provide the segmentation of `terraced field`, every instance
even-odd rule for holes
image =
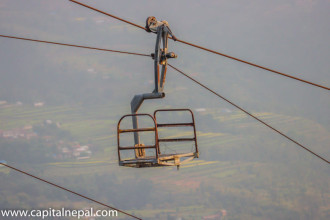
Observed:
[[[213,133],[197,129],[197,137],[201,157],[180,166],[179,172],[175,167],[164,167],[137,169],[118,166],[116,140],[116,125],[120,115],[113,111],[116,106],[104,105],[86,107],[82,106],[46,106],[38,108],[30,106],[25,105],[21,106],[0,107],[0,122],[2,131],[23,127],[27,125],[41,125],[46,119],[61,123],[61,128],[70,132],[74,139],[82,144],[88,144],[92,146],[94,152],[91,158],[84,160],[71,159],[36,165],[30,168],[28,163],[20,165],[36,171],[44,178],[61,182],[65,185],[68,180],[73,188],[79,180],[83,180],[85,184],[81,190],[95,189],[97,182],[95,178],[106,177],[108,182],[114,177],[112,184],[121,192],[125,192],[125,188],[121,188],[124,183],[144,182],[151,184],[153,198],[157,200],[157,196],[163,196],[169,201],[176,201],[179,208],[173,209],[170,203],[164,203],[164,209],[156,208],[147,203],[144,209],[136,209],[128,210],[138,215],[152,218],[158,213],[165,213],[164,216],[169,215],[193,216],[204,216],[210,213],[217,213],[220,207],[230,207],[230,203],[237,204],[257,198],[258,204],[250,205],[252,210],[254,206],[281,207],[290,207],[295,210],[294,204],[299,201],[298,194],[305,189],[308,196],[312,193],[320,197],[320,191],[308,188],[314,178],[315,172],[309,171],[305,181],[298,184],[294,190],[291,186],[294,174],[287,171],[287,167],[277,162],[276,158],[272,161],[263,162],[254,160],[266,155],[269,159],[286,145],[275,148],[268,148],[268,143],[261,142],[261,146],[256,148],[253,144],[259,144],[260,127],[252,123],[248,117],[242,113],[235,111],[225,114],[215,109],[208,110],[216,122],[229,126],[233,130],[212,129]],[[302,118],[264,112],[254,114],[272,125],[278,126],[287,131],[294,130],[293,134],[301,137],[319,141],[312,147],[326,151],[323,145],[330,142],[330,136],[329,131],[314,122]],[[189,136],[191,132],[173,129],[170,133],[163,133],[163,137],[170,138]],[[8,169],[0,168],[0,173],[9,173]],[[242,157],[232,157],[239,151]],[[179,143],[175,146],[179,148],[184,144]],[[295,153],[295,147],[288,149]],[[297,167],[299,173],[304,168]],[[109,196],[109,201],[117,201]],[[197,118],[204,115],[195,114]],[[121,113],[128,109],[122,108]],[[212,206],[215,201],[220,203]],[[276,143],[269,143],[276,147]],[[129,186],[134,188],[134,184]],[[227,205],[226,200],[230,201]]]

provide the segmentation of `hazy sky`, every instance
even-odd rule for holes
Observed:
[[[200,45],[320,84],[330,87],[330,24],[330,1],[326,0],[203,0],[169,0],[165,1],[153,0],[82,0],[82,2],[144,26],[145,20],[148,16],[154,16],[158,19],[168,21],[173,32],[178,38]],[[195,77],[234,102],[252,112],[266,112],[294,116],[302,116],[318,123],[329,132],[330,126],[329,119],[330,99],[329,92],[252,67],[181,44],[170,41],[170,50],[178,54],[178,58],[170,62]],[[155,36],[121,22],[82,7],[66,0],[0,0],[0,34],[99,47],[145,53],[153,52]],[[151,92],[152,87],[148,82],[152,79],[153,61],[134,57],[109,54],[23,42],[0,38],[0,75],[10,79],[5,82],[12,86],[10,93],[14,94],[25,93],[18,90],[16,84],[26,82],[20,78],[26,71],[30,74],[48,72],[55,73],[62,77],[71,72],[77,73],[93,67],[97,73],[106,72],[115,80],[106,82],[111,86],[122,90],[112,102],[125,107],[128,114],[130,100],[135,93]],[[157,105],[168,106],[178,105],[178,97],[183,97],[179,104],[186,105],[177,107],[231,107],[178,75],[169,68],[165,90],[168,95]],[[313,140],[299,133],[292,132],[293,138],[298,138],[304,143],[311,145]],[[328,139],[325,138],[317,148],[327,152]],[[142,110],[156,104],[147,102]],[[123,79],[116,76],[116,73],[127,74]],[[290,149],[297,147],[282,140]],[[299,128],[300,124],[293,122],[292,127]],[[41,94],[49,89],[41,87]],[[286,126],[277,125],[279,129],[286,129]],[[71,87],[80,87],[79,82]],[[7,99],[0,94],[0,100]],[[274,138],[282,139],[274,133]],[[264,135],[261,131],[258,138]],[[47,61],[44,65],[40,60]],[[118,118],[111,118],[114,122]]]

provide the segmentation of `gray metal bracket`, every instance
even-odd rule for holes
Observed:
[[[156,99],[165,97],[164,88],[166,76],[167,68],[167,58],[176,58],[177,56],[172,52],[168,52],[168,38],[170,34],[174,40],[176,39],[169,27],[168,22],[166,21],[157,21],[155,17],[148,17],[146,27],[147,32],[153,32],[157,34],[156,42],[155,47],[155,53],[151,54],[154,61],[154,89],[152,93],[139,94],[134,96],[131,102],[131,110],[132,114],[137,114],[138,110],[142,104],[145,99]],[[134,140],[135,146],[140,146],[140,140],[138,132],[134,132]],[[138,129],[138,120],[136,116],[132,116],[133,129]]]
[[[131,102],[131,110],[132,114],[137,114],[137,112],[140,107],[145,99],[154,99],[161,98],[165,97],[165,93],[144,93],[146,94],[142,94],[136,95],[134,96]],[[138,132],[134,132],[134,142],[137,147],[140,143],[139,133]],[[136,116],[134,116],[132,117],[133,129],[137,129],[138,127],[138,120]]]

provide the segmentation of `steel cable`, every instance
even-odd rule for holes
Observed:
[[[186,41],[182,40],[176,38],[175,40],[179,42],[199,49],[215,54],[234,60],[240,62],[271,72],[276,74],[296,80],[314,86],[327,90],[330,90],[330,88],[325,86],[308,81],[303,79],[286,74],[272,69],[243,60],[229,55],[212,50]],[[74,0],[68,0],[70,1],[95,11],[111,17],[129,24],[144,30],[146,30],[146,28],[142,26],[126,20],[100,10],[90,6]]]
[[[151,57],[151,55],[139,53],[123,51],[109,49],[99,48],[87,46],[78,45],[63,43],[48,41],[32,39],[28,38],[16,37],[17,36],[0,35],[0,37],[14,39],[29,41],[43,43],[58,45],[65,46],[80,48],[95,50],[103,51],[108,52],[120,53],[125,54],[134,55]]]
[[[21,173],[48,184],[61,189],[65,191],[69,192],[73,194],[86,199],[93,202],[103,206],[111,209],[116,210],[121,213],[136,219],[142,220],[141,218],[137,217],[126,212],[108,205],[104,203],[98,201],[91,198],[78,193],[61,186],[46,180],[39,177],[33,175],[24,171],[6,164],[0,162],[0,164],[6,167]]]
[[[189,79],[196,83],[202,87],[206,89],[220,98],[224,100],[233,106],[242,111],[253,118],[259,122],[263,124],[271,129],[289,140],[302,148],[315,156],[329,164],[330,162],[326,159],[314,152],[308,148],[304,146],[298,142],[294,140],[275,128],[265,122],[247,111],[242,108],[221,95],[208,87],[201,83],[197,80],[191,77],[182,71],[175,67],[170,64],[168,64],[169,66]]]

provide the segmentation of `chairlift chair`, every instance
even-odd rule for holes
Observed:
[[[154,92],[135,95],[131,102],[131,114],[129,114],[122,116],[118,123],[117,128],[118,158],[120,166],[137,167],[173,166],[179,167],[181,164],[189,161],[199,156],[198,149],[195,122],[193,112],[189,109],[164,109],[156,110],[153,115],[136,113],[145,99],[157,99],[165,97],[164,89],[167,67],[167,59],[172,58],[177,58],[176,54],[172,52],[168,52],[168,38],[170,34],[174,40],[176,39],[169,27],[168,22],[164,21],[157,21],[155,17],[148,17],[146,23],[146,30],[157,34],[155,50],[151,55],[154,60],[154,69],[155,87]],[[174,127],[192,127],[193,132],[193,137],[187,138],[159,138],[159,128],[172,128]],[[187,123],[157,123],[157,115],[165,112],[174,112],[178,113],[183,112],[188,112],[191,116],[191,122]],[[160,143],[166,143],[169,142],[193,142],[193,149],[191,152],[177,153],[162,153],[160,149]],[[130,146],[121,146],[121,133],[134,133],[134,145]],[[140,140],[139,132],[148,132],[153,134],[154,143],[150,145],[144,145]],[[151,118],[153,126],[144,128],[139,127],[137,119],[142,117],[147,118]],[[128,129],[121,129],[121,123],[126,118],[132,118],[132,128]],[[122,155],[123,151],[133,151],[134,157],[128,158],[124,158]],[[152,150],[155,152],[151,155],[147,155],[146,150]]]

